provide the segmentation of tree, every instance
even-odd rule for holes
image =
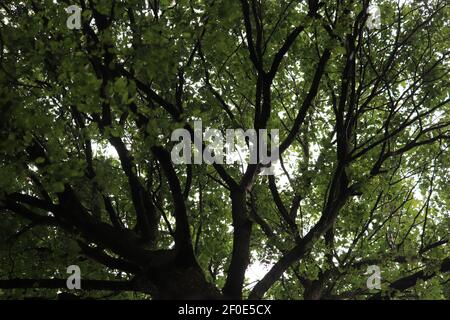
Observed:
[[[371,18],[368,1],[298,1],[250,0],[232,1],[52,0],[19,2],[7,0],[0,4],[1,41],[0,104],[2,119],[0,126],[1,289],[3,297],[54,297],[58,289],[66,291],[67,265],[80,265],[82,290],[74,293],[80,297],[104,297],[170,299],[175,298],[375,299],[386,298],[450,298],[450,289],[445,277],[450,268],[448,252],[450,100],[449,83],[450,11],[447,1],[378,1],[382,20],[379,29],[366,27]],[[261,175],[262,164],[173,164],[170,153],[175,143],[169,138],[176,128],[186,128],[193,138],[193,123],[196,119],[216,129],[280,129],[280,156],[274,175]],[[372,264],[381,269],[382,290],[367,289],[365,270]],[[66,8],[75,4],[81,9],[81,29],[68,29]],[[268,271],[251,284],[247,270],[251,264],[266,265]]]

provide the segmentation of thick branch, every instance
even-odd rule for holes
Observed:
[[[170,158],[170,154],[166,150],[161,147],[155,146],[151,148],[153,153],[158,160],[167,179],[174,204],[176,224],[175,235],[175,246],[179,254],[179,256],[183,262],[190,263],[195,263],[195,258],[191,240],[190,230],[184,198],[180,183]]]

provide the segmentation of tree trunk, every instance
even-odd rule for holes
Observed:
[[[168,300],[178,299],[185,300],[194,300],[207,299],[211,300],[221,299],[222,296],[217,288],[212,284],[207,281],[201,269],[197,266],[183,267],[174,264],[158,271],[148,271],[148,277],[137,277],[135,280],[137,281],[136,285],[146,286],[153,296],[153,299]]]

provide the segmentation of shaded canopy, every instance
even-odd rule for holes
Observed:
[[[377,1],[381,15],[380,29],[367,28],[369,1],[285,1],[259,0],[158,1],[128,0],[19,1],[3,0],[0,5],[0,240],[0,298],[51,297],[66,290],[67,266],[79,264],[82,274],[82,290],[69,292],[80,297],[109,298],[262,298],[291,299],[450,298],[446,273],[450,268],[448,242],[450,194],[449,147],[450,104],[449,86],[450,10],[447,1]],[[273,176],[260,175],[261,164],[174,165],[169,155],[172,149],[171,132],[180,127],[191,132],[196,119],[225,133],[226,129],[280,129],[280,158]],[[66,7],[76,4],[82,10],[81,29],[68,29]],[[373,264],[381,267],[381,290],[367,288],[366,269]]]

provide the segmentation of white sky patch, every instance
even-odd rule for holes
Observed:
[[[92,145],[93,153],[95,157],[101,156],[105,156],[105,157],[118,159],[119,157],[114,147],[109,144],[103,145],[105,144],[99,144],[98,142],[92,141]]]
[[[273,265],[262,263],[259,261],[255,261],[254,263],[250,264],[246,271],[245,276],[248,282],[248,288],[250,289],[254,287],[258,281],[262,279],[267,272],[269,271],[272,266]]]

